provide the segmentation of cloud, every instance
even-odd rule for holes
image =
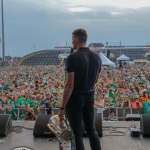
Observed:
[[[67,3],[71,5],[78,6],[78,5],[89,6],[93,7],[94,6],[108,6],[112,7],[125,8],[132,8],[136,9],[138,8],[150,6],[150,1],[148,0],[93,0],[95,1],[89,0],[65,0],[65,3]],[[64,0],[61,0],[61,2],[64,2]]]
[[[123,12],[112,12],[114,11],[110,12],[112,16],[113,15],[119,15]]]
[[[87,7],[72,7],[68,9],[73,12],[87,12],[93,10]]]
[[[130,8],[120,7],[116,0],[113,1],[116,6],[111,5],[111,1],[105,0],[107,1],[95,0],[95,2],[87,0],[86,4],[84,0],[79,2],[78,0],[74,1],[70,0],[56,0],[58,1],[50,0],[5,0],[4,3],[5,25],[5,34],[6,50],[6,54],[21,56],[31,53],[34,49],[34,45],[36,46],[36,50],[48,49],[52,48],[57,45],[65,45],[67,40],[68,45],[71,45],[71,34],[74,29],[79,28],[85,28],[88,32],[89,36],[88,43],[93,42],[101,42],[105,43],[106,41],[111,42],[121,41],[131,45],[135,43],[146,43],[150,38],[150,32],[149,28],[150,24],[149,16],[150,12],[150,7]],[[135,1],[131,0],[130,4]],[[106,2],[108,3],[106,6]]]

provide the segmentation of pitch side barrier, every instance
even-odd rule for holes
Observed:
[[[117,119],[117,121],[125,121],[125,118],[127,114],[142,114],[142,109],[126,108],[114,108],[115,112],[115,115]],[[26,112],[27,108],[13,108],[13,109],[17,115],[16,121],[17,120],[19,120],[24,117]],[[103,109],[99,108],[101,109],[96,109],[94,110],[98,113],[101,113],[104,121],[105,119],[107,122],[108,118],[109,114],[110,116],[110,109],[112,108],[104,109]],[[45,108],[38,110],[37,108],[33,108],[34,110],[35,115],[39,115],[43,114],[47,115],[47,113],[46,108]],[[57,114],[59,109],[58,108],[54,108],[53,110],[55,115],[56,114]],[[6,109],[5,111],[1,111],[0,109],[0,114],[6,114]]]

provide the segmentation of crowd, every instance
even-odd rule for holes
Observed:
[[[54,115],[54,108],[59,108],[59,103],[62,98],[64,88],[65,78],[66,78],[64,66],[21,66],[17,67],[7,67],[0,70],[0,114],[11,114],[13,120],[19,119],[22,120],[35,120],[37,114],[43,114],[41,113],[50,114]],[[146,102],[150,101],[150,69],[149,64],[142,66],[131,65],[120,68],[115,68],[103,67],[99,78],[97,83],[95,87],[95,102],[94,104],[95,108],[102,108],[106,109],[108,108],[123,107],[127,107],[137,109],[142,109]],[[150,111],[150,103],[149,105],[149,113]]]

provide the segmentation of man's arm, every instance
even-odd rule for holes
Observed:
[[[60,119],[60,122],[63,121],[64,115],[64,109],[72,93],[74,86],[74,72],[69,72],[71,73],[67,73],[67,78],[66,79],[64,91],[63,96],[63,98],[61,102],[60,107],[62,109],[59,109],[58,115]]]
[[[97,74],[95,84],[98,82],[99,77],[101,73],[102,67],[102,62],[100,58],[100,65],[99,72]]]
[[[74,87],[74,72],[71,72],[67,73],[67,76],[64,89],[63,98],[61,102],[60,107],[64,108],[66,105],[70,97]]]

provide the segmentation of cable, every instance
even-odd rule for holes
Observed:
[[[12,132],[21,133],[22,132],[22,128],[20,127],[12,127]]]
[[[103,126],[103,131],[110,131],[108,132],[111,134],[105,135],[102,137],[107,136],[125,136],[126,132],[130,130],[130,127],[135,127],[134,128],[137,126],[134,124],[133,124],[129,127],[120,127],[108,126]],[[123,132],[121,131],[117,131],[118,128],[122,128],[126,129],[127,128],[127,130]],[[120,133],[118,134],[113,134],[115,133]]]
[[[110,134],[103,135],[103,137],[106,136],[125,136],[126,132],[129,131],[130,128],[128,127],[103,127],[103,131],[106,131],[104,130],[109,131]],[[124,131],[125,132],[119,131],[117,131],[117,128],[128,128],[128,130]],[[116,135],[116,133],[117,133],[117,134]]]
[[[130,128],[128,127],[120,127],[108,126],[103,126],[103,128]]]
[[[12,128],[12,132],[16,132],[19,133],[23,132],[23,129],[31,130],[35,130],[33,128],[29,128],[22,126],[13,126]]]

